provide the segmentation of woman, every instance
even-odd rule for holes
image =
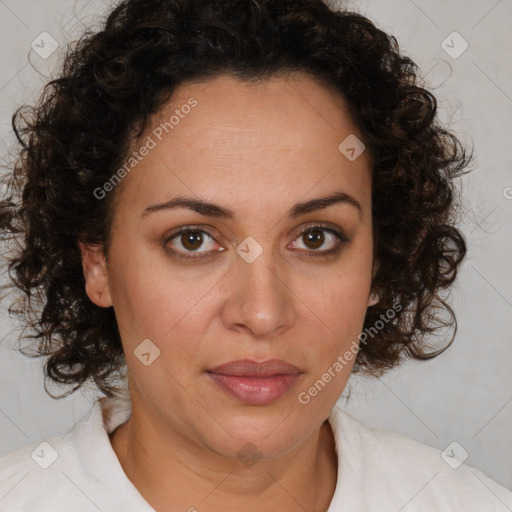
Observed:
[[[455,325],[455,316],[439,293],[451,286],[467,248],[455,224],[454,179],[465,171],[469,160],[458,140],[437,123],[435,98],[417,84],[415,63],[399,53],[396,42],[360,15],[332,10],[319,0],[251,0],[217,1],[125,0],[114,9],[99,32],[84,37],[70,52],[60,77],[49,84],[37,107],[16,113],[13,123],[22,148],[10,185],[14,195],[2,203],[3,231],[23,235],[24,244],[12,258],[13,283],[28,296],[21,312],[37,333],[37,355],[49,355],[45,370],[52,381],[79,386],[92,379],[105,396],[70,433],[11,452],[0,459],[0,510],[244,511],[280,509],[290,511],[505,510],[512,507],[512,493],[475,468],[445,463],[439,451],[401,436],[365,427],[335,405],[352,371],[378,376],[407,356],[428,360],[448,347],[428,348],[428,336],[442,321],[443,309],[452,315],[445,325]],[[42,289],[44,309],[31,325],[30,294]]]

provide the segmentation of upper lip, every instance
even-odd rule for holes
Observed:
[[[296,366],[279,359],[271,359],[260,362],[247,359],[235,360],[217,366],[211,370],[208,370],[212,373],[235,376],[254,377],[267,377],[276,375],[297,374],[301,373],[301,370]]]

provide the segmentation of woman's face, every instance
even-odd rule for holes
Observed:
[[[92,291],[98,275],[91,272],[87,281],[89,297],[100,305],[114,307],[128,366],[134,410],[156,425],[195,444],[231,458],[238,458],[250,441],[263,456],[271,458],[286,453],[320,428],[345,386],[355,359],[341,358],[356,346],[369,302],[372,267],[371,174],[369,156],[354,142],[359,132],[350,119],[344,99],[301,73],[250,85],[225,75],[207,82],[181,85],[133,148],[136,153],[126,167],[116,202],[108,269],[100,262],[106,278],[99,300]],[[179,197],[190,199],[189,206],[159,207]],[[338,201],[307,203],[337,194]],[[285,363],[251,364],[277,359]],[[214,204],[194,208],[191,202]],[[192,232],[179,235],[179,230],[189,227]]]

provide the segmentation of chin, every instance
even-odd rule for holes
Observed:
[[[268,414],[233,415],[229,417],[219,417],[212,421],[217,427],[213,429],[208,428],[203,438],[207,446],[216,453],[231,459],[237,459],[242,462],[246,459],[258,460],[280,458],[290,451],[309,435],[314,426],[309,427],[296,413],[290,413],[289,408],[276,413]]]

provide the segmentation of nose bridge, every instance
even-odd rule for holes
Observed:
[[[283,329],[293,323],[295,315],[293,295],[286,283],[285,267],[277,263],[278,258],[270,245],[264,247],[253,238],[247,237],[236,249],[236,255],[233,271],[233,282],[230,295],[225,308],[225,321],[232,326],[244,326],[256,336],[271,336],[274,331]]]

